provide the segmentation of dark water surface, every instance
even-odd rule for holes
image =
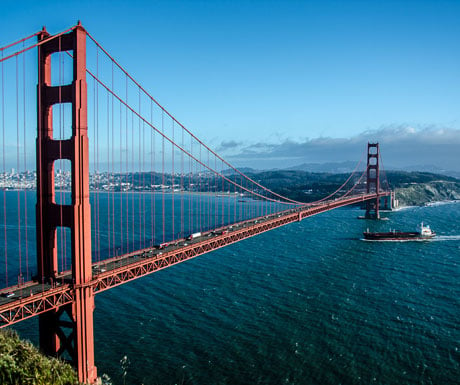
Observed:
[[[355,219],[361,212],[355,209],[339,209],[252,238],[97,295],[95,313],[96,363],[99,374],[107,373],[115,384],[123,384],[120,361],[125,355],[129,360],[126,384],[442,384],[460,384],[460,203],[421,208],[412,208],[387,214],[389,221],[374,222]],[[421,220],[430,225],[440,235],[432,242],[367,242],[360,239],[363,230],[413,229]],[[36,341],[36,319],[16,325],[21,334]]]

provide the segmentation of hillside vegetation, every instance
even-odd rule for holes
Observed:
[[[17,334],[11,330],[0,330],[0,384],[5,385],[78,385],[78,380],[77,375],[72,367],[68,364],[54,358],[48,358],[41,354],[30,342],[21,340]]]

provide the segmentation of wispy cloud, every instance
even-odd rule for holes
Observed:
[[[223,142],[218,150],[224,156],[239,166],[250,166],[259,168],[286,167],[304,163],[340,162],[350,160],[358,160],[366,149],[367,142],[379,142],[384,162],[387,168],[394,167],[401,168],[406,166],[423,165],[432,165],[442,169],[460,171],[460,130],[456,129],[431,126],[418,128],[402,125],[384,126],[377,130],[369,130],[349,138],[333,138],[323,137],[298,141],[288,139],[276,144],[263,142],[247,143],[235,141]]]

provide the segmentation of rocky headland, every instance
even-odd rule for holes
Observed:
[[[460,200],[460,181],[447,181],[444,180],[440,181],[433,181],[425,183],[412,183],[406,186],[395,188],[396,198],[399,202],[399,206],[419,206],[434,202]]]

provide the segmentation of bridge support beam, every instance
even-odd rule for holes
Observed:
[[[40,282],[54,284],[59,270],[57,251],[57,227],[65,227],[70,228],[72,265],[73,303],[61,309],[48,312],[39,316],[40,344],[45,353],[69,359],[77,369],[79,380],[85,383],[94,383],[98,377],[94,361],[93,313],[94,307],[94,298],[91,288],[85,285],[92,279],[91,260],[91,211],[89,197],[89,147],[87,133],[86,41],[86,32],[80,24],[69,33],[52,37],[44,29],[39,36],[39,41],[47,40],[39,46],[38,57],[38,103],[37,110],[38,118],[37,153],[37,200],[36,213],[38,278]],[[54,161],[65,158],[71,162],[71,205],[57,204],[55,198],[54,173]],[[73,80],[71,84],[51,86],[51,54],[64,51],[72,51],[73,63]],[[53,139],[53,104],[70,103],[72,107],[72,133],[69,139]]]
[[[367,174],[366,189],[368,194],[375,192],[377,195],[376,199],[374,200],[367,201],[366,208],[365,219],[380,219],[380,214],[379,210],[380,202],[379,191],[380,193],[379,168],[379,162],[380,156],[378,143],[368,143],[367,166]]]

